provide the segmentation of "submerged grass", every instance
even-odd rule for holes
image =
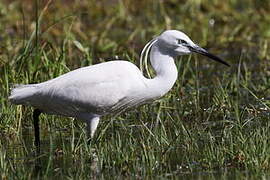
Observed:
[[[270,9],[268,1],[240,1],[232,0],[225,2],[215,0],[191,1],[147,1],[135,2],[130,0],[124,1],[68,1],[64,4],[59,1],[28,1],[31,3],[23,3],[19,1],[0,1],[0,37],[1,41],[0,50],[0,97],[1,103],[0,120],[0,168],[1,178],[21,179],[38,178],[113,178],[117,179],[125,177],[142,178],[150,178],[154,176],[162,178],[205,179],[244,179],[248,177],[255,179],[268,179],[270,170],[269,121],[269,47],[270,43],[269,18]],[[94,142],[87,146],[83,123],[73,119],[46,115],[41,115],[41,126],[42,152],[39,158],[34,155],[31,108],[11,105],[7,100],[11,84],[41,82],[58,76],[75,68],[119,58],[131,61],[138,65],[139,53],[145,43],[165,29],[177,29],[185,31],[199,44],[207,48],[230,62],[232,68],[225,68],[221,65],[209,62],[202,56],[190,56],[175,60],[179,71],[179,78],[173,89],[163,98],[151,104],[142,106],[124,113],[119,116],[109,116],[102,119]]]

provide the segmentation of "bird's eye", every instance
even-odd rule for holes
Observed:
[[[178,40],[178,44],[188,44],[185,40],[179,39]]]

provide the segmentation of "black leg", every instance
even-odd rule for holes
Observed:
[[[41,113],[42,112],[38,109],[34,109],[33,116],[34,131],[35,135],[35,140],[34,142],[37,149],[38,155],[40,152],[40,141],[39,126],[39,116]]]

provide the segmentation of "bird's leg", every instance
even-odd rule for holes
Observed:
[[[92,139],[99,123],[100,117],[96,116],[93,116],[93,117],[89,119],[86,121],[87,125],[86,129],[87,128],[88,141]]]
[[[38,109],[34,109],[33,116],[34,131],[35,137],[35,141],[34,141],[37,151],[38,155],[40,152],[40,141],[39,126],[39,116],[41,113],[42,112]]]

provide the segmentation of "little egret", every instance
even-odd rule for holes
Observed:
[[[106,114],[115,113],[131,107],[136,106],[160,98],[170,90],[174,84],[177,78],[177,68],[174,62],[174,58],[181,55],[185,55],[194,52],[201,54],[225,65],[230,65],[218,57],[210,53],[196,44],[186,35],[182,32],[175,30],[168,30],[146,44],[142,52],[141,57],[145,54],[146,60],[150,50],[150,62],[157,75],[153,78],[148,78],[144,77],[141,71],[133,64],[127,61],[117,60],[84,67],[69,72],[51,80],[37,84],[19,85],[12,89],[9,99],[12,103],[17,104],[28,105],[34,107],[33,118],[35,134],[35,145],[39,147],[40,143],[39,132],[39,117],[40,113],[59,115],[71,117],[82,120],[87,123],[87,132],[90,138],[92,138],[100,121],[100,117]]]

